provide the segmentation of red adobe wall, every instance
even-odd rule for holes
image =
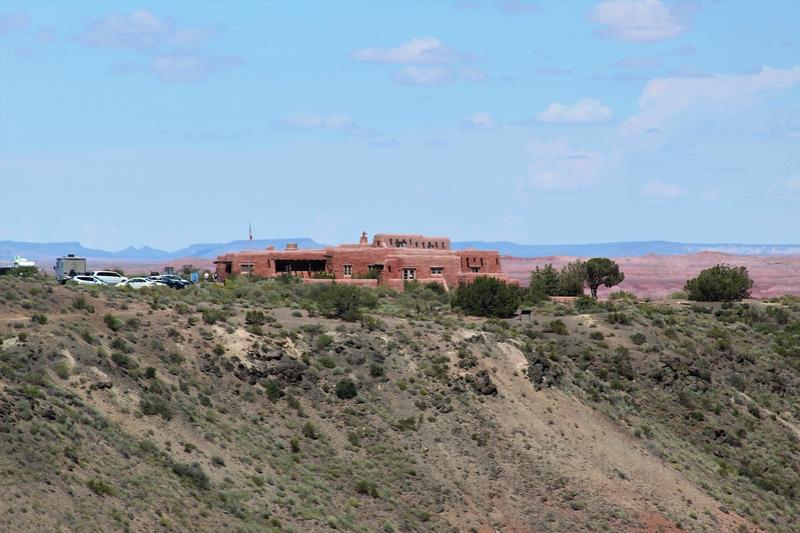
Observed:
[[[498,273],[502,272],[502,268],[499,253],[496,251],[474,250],[467,249],[456,252],[461,260],[461,270],[466,273],[470,272],[470,267],[475,267],[480,268],[480,273]]]

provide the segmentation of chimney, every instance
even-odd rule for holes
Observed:
[[[297,243],[287,243],[285,249],[285,250],[289,251],[290,250],[298,250],[298,246]]]
[[[367,233],[363,230],[359,241],[359,245],[362,246],[367,246],[368,244],[368,240]]]

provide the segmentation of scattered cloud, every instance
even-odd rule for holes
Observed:
[[[609,122],[613,119],[613,113],[611,109],[601,104],[597,99],[591,98],[584,98],[571,105],[566,105],[555,102],[549,105],[547,108],[536,115],[537,122],[550,123],[589,124],[593,124]]]
[[[154,57],[152,61],[152,69],[160,81],[176,83],[195,83],[203,81],[212,73],[230,69],[241,65],[243,61],[239,58],[204,54],[178,54],[176,55],[164,55]]]
[[[622,124],[622,134],[637,134],[654,128],[662,130],[681,117],[688,116],[693,119],[700,120],[715,112],[727,111],[747,105],[766,92],[783,90],[800,84],[800,65],[786,69],[776,69],[764,67],[758,72],[750,74],[718,75],[703,77],[689,77],[657,78],[650,81],[644,89],[639,99],[639,111]]]
[[[324,114],[318,114],[305,111],[301,111],[282,118],[278,121],[277,125],[285,128],[296,129],[318,129],[341,130],[347,130],[353,128],[355,125],[354,121],[346,114],[335,112]]]
[[[688,29],[691,17],[698,8],[696,3],[691,1],[680,1],[668,7],[659,0],[603,0],[591,11],[591,20],[602,27],[601,34],[613,38],[625,41],[643,42],[664,40],[677,37],[682,34]]]
[[[472,68],[454,68],[442,66],[415,66],[414,65],[404,67],[398,71],[392,73],[390,79],[395,83],[401,85],[429,86],[448,85],[460,81],[480,82],[488,80],[488,76],[483,72],[478,69]]]
[[[542,76],[563,76],[572,74],[572,70],[555,67],[541,67],[536,69],[535,74]]]
[[[8,36],[18,32],[24,31],[28,29],[31,23],[31,18],[27,13],[21,12],[8,12],[0,14],[0,37]]]
[[[41,42],[48,43],[53,42],[57,40],[57,33],[53,27],[48,26],[37,31],[35,35],[36,40]]]
[[[466,118],[461,123],[461,127],[468,129],[485,130],[495,129],[498,125],[492,115],[487,112],[478,112]]]
[[[582,189],[594,182],[601,167],[604,163],[604,159],[601,155],[573,148],[567,138],[558,138],[552,141],[546,142],[533,140],[528,143],[527,150],[530,160],[526,182],[527,188],[540,191],[551,192],[572,192]]]
[[[611,65],[618,68],[633,69],[644,69],[659,68],[663,66],[662,62],[659,58],[651,57],[633,57],[629,58],[625,58],[618,60]]]
[[[352,52],[351,57],[356,60],[370,63],[415,65],[426,64],[449,64],[465,60],[468,56],[444,45],[439,39],[432,37],[416,37],[407,42],[395,47],[386,49],[376,48],[362,48]]]
[[[201,44],[213,37],[213,32],[209,28],[191,27],[178,28],[168,19],[160,17],[147,10],[138,10],[127,14],[115,12],[87,23],[82,32],[77,35],[76,40],[85,46],[144,50],[157,48],[165,46],[188,46]]]
[[[658,181],[652,181],[645,184],[640,191],[640,196],[651,198],[666,199],[675,199],[684,195],[685,191],[679,186],[668,184]]]

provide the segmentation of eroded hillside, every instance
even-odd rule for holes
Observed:
[[[0,468],[5,496],[0,503],[0,528],[10,531],[329,531],[794,531],[800,508],[800,302],[793,298],[720,307],[673,301],[639,302],[621,299],[603,305],[546,303],[534,308],[531,320],[485,320],[459,316],[446,304],[447,297],[421,287],[401,295],[382,291],[360,322],[349,322],[318,317],[314,288],[291,283],[244,280],[179,291],[69,288],[42,280],[0,279],[2,352],[0,356]]]

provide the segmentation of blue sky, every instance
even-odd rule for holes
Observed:
[[[42,242],[72,240],[107,249],[147,245],[173,250],[189,243],[245,239],[250,221],[256,238],[308,236],[324,242],[353,242],[361,231],[441,233],[458,240],[510,240],[529,243],[573,243],[631,240],[797,243],[800,239],[800,2],[792,2],[607,1],[595,2],[458,1],[454,2],[0,2],[0,239]]]

